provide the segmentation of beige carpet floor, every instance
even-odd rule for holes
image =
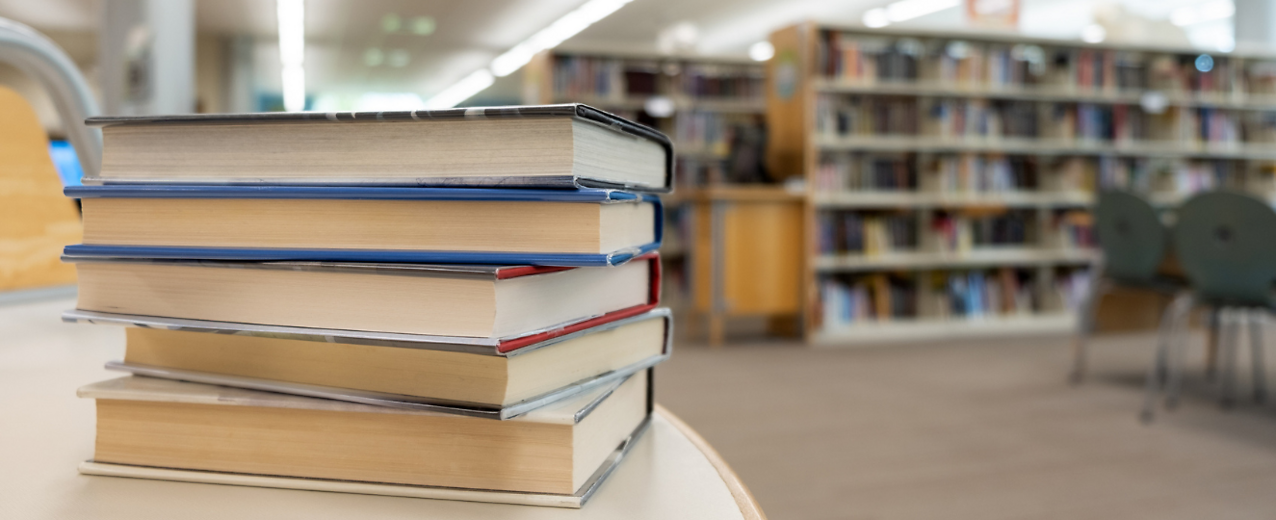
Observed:
[[[1066,338],[1006,340],[990,343],[941,344],[816,351],[793,343],[734,343],[717,351],[682,341],[670,363],[657,371],[658,400],[689,423],[714,445],[745,481],[771,519],[1129,519],[1276,519],[1276,407],[1244,402],[1231,412],[1218,409],[1211,386],[1201,377],[1200,340],[1196,337],[1184,404],[1147,426],[1137,421],[1144,371],[1151,353],[1151,335],[1100,337],[1094,344],[1091,379],[1078,388],[1065,383],[1071,348]]]

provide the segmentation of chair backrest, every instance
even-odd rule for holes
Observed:
[[[1155,209],[1142,197],[1126,191],[1112,190],[1100,192],[1095,211],[1095,225],[1100,246],[1104,255],[1103,265],[1104,275],[1119,282],[1146,283],[1155,277],[1169,245],[1169,232],[1161,222]]]
[[[1173,235],[1175,252],[1195,291],[1202,300],[1218,304],[1268,306],[1271,301],[1272,284],[1276,279],[1276,211],[1266,202],[1247,194],[1228,191],[1212,191],[1194,196],[1179,209]]]

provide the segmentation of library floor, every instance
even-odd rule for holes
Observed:
[[[1230,413],[1219,409],[1194,359],[1183,406],[1146,427],[1137,420],[1144,370],[1151,355],[1152,335],[1123,335],[1096,339],[1090,380],[1078,389],[1064,383],[1071,349],[1066,338],[818,351],[787,343],[735,343],[715,352],[686,341],[679,344],[671,361],[658,372],[658,400],[700,432],[731,464],[772,519],[1124,519],[1276,519],[1276,407],[1244,403]],[[1201,356],[1201,338],[1195,338],[1194,355]]]

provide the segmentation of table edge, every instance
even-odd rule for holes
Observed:
[[[745,520],[766,520],[766,516],[760,507],[752,493],[715,449],[701,436],[687,424],[660,404],[655,404],[655,412],[672,425],[702,453],[718,473],[730,492]]]

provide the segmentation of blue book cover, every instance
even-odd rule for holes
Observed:
[[[85,244],[66,246],[64,255],[85,257],[255,261],[310,261],[520,265],[559,266],[617,266],[660,247],[663,233],[663,211],[658,196],[606,189],[534,190],[436,188],[262,186],[175,186],[153,185],[136,186],[108,185],[67,187],[63,192],[69,197],[80,199],[112,198],[119,199],[228,199],[257,200],[268,199],[424,201],[547,202],[597,204],[648,203],[653,205],[654,240],[648,243],[615,251],[598,253],[408,250],[370,250],[337,248],[199,247],[176,247],[151,245]]]

